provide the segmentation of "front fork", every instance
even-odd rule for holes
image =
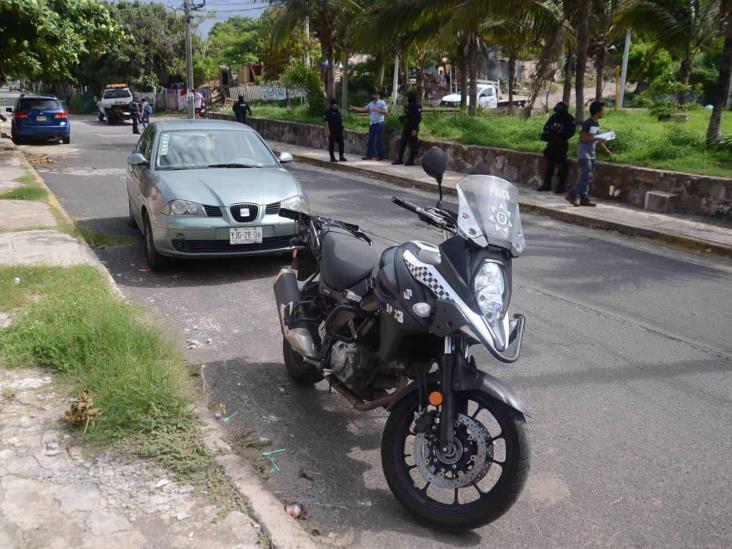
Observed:
[[[454,430],[453,426],[455,421],[456,407],[456,401],[453,389],[453,377],[455,366],[456,341],[452,337],[448,336],[444,338],[444,350],[441,358],[440,371],[440,384],[443,400],[440,411],[439,435],[440,445],[443,446],[443,451],[447,451],[448,447],[452,446],[454,437]]]

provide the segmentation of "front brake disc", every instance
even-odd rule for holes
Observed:
[[[479,482],[487,473],[492,463],[493,453],[493,444],[488,430],[479,422],[463,414],[459,414],[455,422],[456,426],[454,440],[454,445],[450,453],[443,452],[435,435],[417,433],[415,437],[414,452],[415,464],[422,475],[430,484],[440,488],[450,489],[461,488]]]

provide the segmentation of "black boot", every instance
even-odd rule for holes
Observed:
[[[330,157],[330,162],[337,162],[336,156],[332,155]]]
[[[546,192],[551,190],[551,185],[546,183],[543,183],[542,185],[538,187],[537,191],[542,192]]]
[[[339,159],[340,162],[346,162],[347,160],[347,158],[345,156],[341,155]]]

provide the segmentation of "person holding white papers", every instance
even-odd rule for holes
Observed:
[[[596,167],[596,145],[599,144],[601,148],[609,157],[611,153],[605,144],[608,134],[600,134],[599,120],[604,116],[604,103],[600,101],[593,101],[590,106],[591,118],[584,121],[581,126],[580,140],[578,148],[578,160],[580,175],[574,187],[570,188],[566,199],[575,207],[583,206],[594,207],[595,203],[591,202],[588,196],[590,183]]]

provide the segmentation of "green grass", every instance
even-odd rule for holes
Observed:
[[[601,123],[602,131],[614,130],[617,138],[608,145],[613,153],[612,162],[712,176],[732,177],[732,150],[706,147],[705,138],[710,112],[702,109],[692,110],[687,123],[660,122],[644,109],[629,109],[619,112],[609,111]],[[538,139],[548,115],[535,115],[526,121],[520,117],[489,113],[481,113],[473,118],[464,114],[437,111],[424,113],[421,137],[427,140],[432,139],[534,152],[541,152],[546,144]],[[308,116],[300,106],[289,111],[282,107],[254,106],[253,116],[297,121],[323,125],[322,118]],[[367,131],[368,117],[348,114],[343,121],[347,128]],[[722,132],[728,135],[732,134],[732,113],[726,112],[723,117]],[[395,129],[399,129],[398,116],[388,116],[387,124]],[[570,155],[575,155],[578,139],[576,135],[570,142]],[[600,155],[601,160],[608,159]]]
[[[18,200],[41,201],[46,200],[48,195],[47,191],[43,188],[39,186],[23,186],[8,191],[4,193],[0,194],[0,199],[13,200]]]
[[[117,300],[103,275],[87,265],[68,268],[48,267],[16,267],[0,268],[0,311],[14,311],[14,320],[8,328],[0,331],[0,364],[7,367],[46,366],[71,384],[73,394],[91,393],[95,407],[102,412],[84,435],[94,444],[113,443],[113,447],[134,458],[153,459],[168,470],[178,481],[189,483],[218,507],[218,516],[222,517],[232,510],[248,512],[247,503],[227,478],[214,453],[203,443],[200,423],[190,405],[193,394],[193,385],[183,359],[142,311]]]
[[[133,244],[135,242],[135,238],[125,235],[111,235],[97,231],[81,224],[76,224],[75,228],[75,232],[80,236],[93,248],[105,248],[119,246],[125,246]]]
[[[188,405],[191,388],[183,360],[163,337],[158,328],[148,321],[139,310],[121,302],[112,294],[105,278],[95,269],[85,266],[68,268],[0,268],[0,307],[6,310],[21,306],[20,313],[10,327],[0,332],[0,359],[9,367],[36,365],[47,366],[71,382],[77,392],[90,391],[102,413],[96,424],[89,429],[89,436],[101,439],[114,438],[133,433],[150,433],[159,428],[183,425],[192,420]]]

